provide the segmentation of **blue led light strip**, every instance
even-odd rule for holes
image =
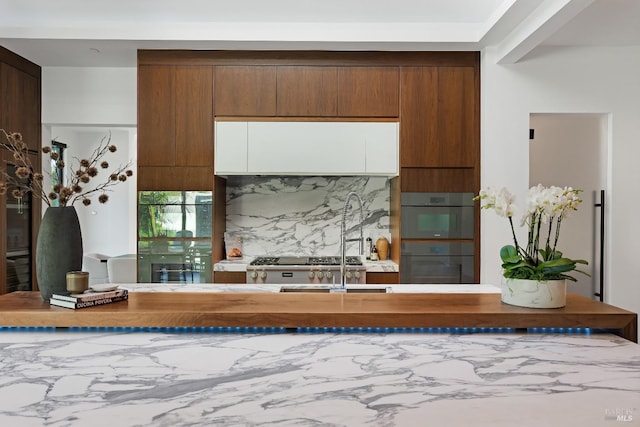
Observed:
[[[436,334],[440,333],[453,334],[484,333],[516,333],[516,328],[484,328],[436,327],[404,327],[400,328],[394,327],[309,327],[300,327],[295,330],[300,333],[425,333]]]
[[[274,334],[282,333],[396,333],[460,334],[487,333],[515,333],[521,330],[516,328],[501,328],[425,327],[398,328],[392,327],[301,327],[295,328],[273,327],[71,327],[67,328],[45,327],[12,327],[0,326],[0,332],[55,332],[59,331],[78,332],[113,332],[117,333],[126,332],[185,333],[236,333],[243,334],[270,333]],[[526,333],[541,334],[577,334],[590,335],[593,331],[589,328],[528,328]]]

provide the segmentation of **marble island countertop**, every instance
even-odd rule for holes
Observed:
[[[571,294],[566,308],[536,311],[500,304],[499,289],[491,285],[391,285],[391,294],[279,294],[280,285],[158,284],[122,284],[131,291],[129,301],[78,310],[51,307],[35,292],[15,292],[0,297],[0,378],[0,424],[10,426],[258,426],[465,426],[604,426],[623,421],[628,425],[640,425],[640,346],[631,341],[637,320],[634,314]],[[591,321],[627,330],[628,339],[588,329]],[[338,328],[341,320],[383,323],[389,328]],[[558,327],[578,326],[564,334],[536,332],[535,326],[548,325],[545,318]],[[306,328],[283,327],[282,322],[291,320],[294,327],[299,319],[311,321]],[[209,327],[226,321],[247,327]],[[263,319],[278,323],[281,327],[263,328]],[[520,329],[534,325],[534,330],[524,335]],[[424,328],[403,327],[415,321]]]
[[[0,422],[6,426],[250,426],[445,426],[578,426],[640,425],[640,346],[610,334],[576,335],[497,333],[386,333],[370,334],[348,333],[178,333],[166,331],[133,332],[127,329],[95,331],[0,331],[2,354],[0,393]]]

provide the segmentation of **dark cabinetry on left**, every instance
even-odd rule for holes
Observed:
[[[17,131],[21,133],[30,150],[38,151],[41,145],[40,113],[41,97],[39,66],[37,76],[5,62],[0,62],[0,85],[1,89],[0,104],[0,127],[8,131]]]
[[[41,121],[41,71],[40,67],[0,46],[0,127],[8,132],[20,132],[27,146],[31,163],[40,171]],[[41,203],[39,199],[28,196],[20,203],[9,194],[0,197],[0,294],[20,290],[37,290],[34,265],[35,253],[35,243],[41,216]],[[15,167],[11,153],[0,148],[0,168],[11,174]]]
[[[3,262],[4,272],[2,276],[2,283],[3,293],[31,290],[32,286],[32,279],[35,275],[32,266],[33,239],[32,226],[32,196],[28,194],[20,200],[13,198],[8,192],[0,201],[2,228],[2,245],[5,256]],[[14,177],[16,168],[12,161],[12,157],[8,151],[0,151],[1,168]]]

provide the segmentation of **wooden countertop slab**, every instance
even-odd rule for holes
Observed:
[[[270,327],[287,328],[310,327],[385,327],[428,328],[440,327],[483,328],[582,328],[607,329],[637,343],[637,314],[574,294],[567,295],[567,307],[556,309],[530,309],[508,305],[501,302],[499,294],[418,294],[336,293],[332,294],[306,293],[248,293],[130,292],[128,301],[74,310],[52,306],[43,300],[38,292],[16,292],[0,296],[0,326],[43,327]]]

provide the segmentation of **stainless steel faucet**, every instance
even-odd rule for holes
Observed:
[[[359,245],[360,255],[363,256],[363,204],[362,200],[358,194],[354,192],[349,192],[346,198],[342,213],[341,230],[341,266],[340,270],[341,278],[341,289],[346,290],[346,241],[355,241],[359,239],[346,239],[346,218],[347,212],[350,206],[350,199],[354,198],[359,202],[360,220],[359,224],[360,232]]]

